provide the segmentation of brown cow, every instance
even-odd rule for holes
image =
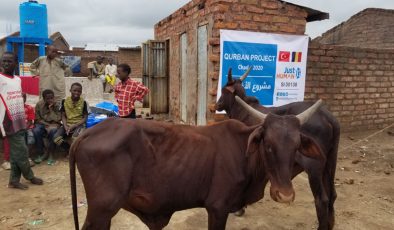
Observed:
[[[208,213],[208,230],[225,230],[228,213],[233,212],[248,204],[254,203],[263,197],[264,188],[268,180],[265,170],[264,155],[265,149],[260,148],[261,134],[264,124],[250,127],[236,120],[229,120],[210,126],[198,127],[165,123],[153,121],[110,118],[83,133],[72,146],[70,152],[70,175],[74,218],[76,229],[79,229],[76,202],[76,190],[75,163],[78,168],[85,188],[88,204],[87,218],[82,229],[109,229],[112,217],[122,208],[135,214],[151,229],[161,229],[166,226],[174,212],[197,207],[205,207]],[[276,201],[289,202],[295,198],[291,187],[275,187]],[[316,106],[297,116],[302,117],[316,110]],[[296,124],[301,124],[297,117],[292,116],[291,120]],[[319,157],[315,151],[306,151],[315,157]],[[308,149],[313,150],[313,142]],[[284,169],[287,165],[277,166]],[[271,181],[273,185],[281,184]]]
[[[338,121],[326,108],[321,108],[311,116],[307,123],[301,126],[301,145],[310,141],[303,137],[314,140],[317,144],[318,148],[323,157],[319,159],[312,159],[304,156],[302,148],[301,151],[294,151],[298,149],[294,144],[284,142],[276,137],[275,141],[271,144],[271,149],[276,156],[283,155],[283,159],[287,157],[286,161],[293,162],[292,174],[287,175],[283,173],[279,174],[282,178],[277,180],[290,183],[290,180],[303,171],[308,174],[309,182],[315,201],[316,210],[319,223],[319,229],[332,229],[334,225],[334,203],[337,195],[336,194],[334,183],[340,132],[340,127]],[[247,112],[245,104],[236,102],[236,96],[242,99],[240,102],[246,102],[255,109],[264,114],[269,114],[265,120],[265,124],[268,125],[278,119],[283,119],[285,115],[292,115],[301,113],[312,104],[308,102],[297,102],[278,107],[272,107],[268,108],[260,105],[258,100],[254,97],[247,96],[241,82],[247,76],[247,72],[239,79],[233,80],[230,69],[228,75],[228,81],[225,87],[223,87],[221,96],[216,104],[216,109],[220,111],[224,109],[229,117],[243,122],[248,125],[253,125],[261,123],[261,114]],[[266,133],[272,132],[271,137],[278,135],[285,135],[290,126],[286,123],[274,128],[266,128]],[[269,165],[276,165],[278,164],[266,163]],[[284,145],[287,148],[283,149]],[[271,170],[276,170],[272,167]]]

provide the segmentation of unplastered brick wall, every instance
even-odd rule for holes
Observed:
[[[74,76],[81,76],[86,77],[90,74],[87,65],[89,62],[97,60],[97,56],[105,57],[104,64],[108,63],[108,59],[111,58],[113,59],[115,64],[125,63],[130,65],[132,69],[131,77],[135,78],[136,77],[141,77],[141,48],[120,48],[119,51],[96,51],[74,50],[67,52],[67,55],[81,56],[81,73],[75,73]]]
[[[141,78],[142,76],[142,63],[141,52],[141,48],[120,48],[117,55],[118,64],[124,63],[129,64],[132,70],[131,75],[132,78]]]
[[[98,55],[106,58],[113,57],[115,61],[118,59],[114,58],[116,54],[116,52],[111,52],[105,51],[107,52],[101,51],[87,51],[76,49],[78,50],[73,50],[67,53],[69,54],[66,55],[76,56],[80,56],[81,58],[81,72],[79,73],[74,73],[73,76],[84,77],[88,77],[90,73],[87,67],[87,65],[88,63],[96,60]]]
[[[339,46],[321,45],[317,43],[310,43],[309,47],[305,96],[305,100],[315,100],[322,98],[329,109],[338,119],[341,125],[343,131],[348,131],[383,128],[394,123],[394,50],[343,47]]]
[[[316,38],[315,40],[323,44],[332,44],[368,48],[394,48],[394,10],[388,9],[382,9],[368,8],[358,13],[345,22],[342,23],[326,32],[320,37]]]
[[[170,48],[169,58],[170,90],[170,116],[175,120],[179,120],[180,114],[180,78],[180,56],[179,43],[181,34],[187,33],[188,65],[188,79],[192,82],[197,82],[197,54],[196,50],[197,44],[197,30],[198,26],[206,24],[208,29],[208,91],[207,118],[208,122],[212,121],[216,119],[213,108],[216,98],[219,72],[220,50],[220,29],[293,34],[304,34],[306,22],[307,12],[301,8],[288,4],[284,4],[280,1],[272,0],[202,0],[198,1],[192,1],[155,25],[155,39],[162,40],[169,40]],[[196,97],[189,97],[188,108],[193,108],[188,111],[190,117],[196,114],[197,102]],[[197,87],[197,83],[188,86],[188,91],[193,91],[191,95],[195,94]]]

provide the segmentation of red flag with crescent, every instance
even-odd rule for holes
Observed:
[[[279,62],[289,62],[290,60],[290,52],[286,51],[280,51],[279,54]]]

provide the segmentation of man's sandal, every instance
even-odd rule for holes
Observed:
[[[28,188],[28,186],[23,184],[19,182],[11,182],[8,184],[8,188],[11,188],[23,190],[27,190]]]
[[[35,177],[34,177],[29,181],[33,184],[38,185],[43,185],[43,180],[39,178]]]

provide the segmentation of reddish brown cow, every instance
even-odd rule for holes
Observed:
[[[265,123],[250,127],[236,120],[229,120],[210,126],[198,127],[165,123],[153,121],[110,118],[83,133],[73,144],[70,151],[70,175],[74,218],[76,229],[79,229],[76,202],[76,192],[75,163],[78,168],[85,188],[88,204],[87,218],[82,229],[109,229],[112,217],[122,208],[135,214],[151,229],[161,229],[166,226],[174,212],[197,207],[205,207],[208,213],[208,230],[225,230],[228,213],[233,212],[248,204],[254,203],[263,197],[264,188],[268,180],[265,169],[266,149],[262,148],[261,138]],[[275,200],[289,202],[294,199],[294,193],[289,186],[281,187],[282,183],[271,181],[275,188]],[[303,122],[304,117],[316,110],[317,105],[302,114],[288,118],[296,128]],[[304,154],[320,157],[318,152],[314,151],[314,144],[311,142]],[[285,172],[288,165],[277,165]],[[294,130],[294,135],[298,135],[299,130]],[[294,137],[295,141],[299,141],[300,137]],[[277,177],[270,177],[275,181]]]
[[[216,104],[216,109],[220,111],[224,109],[229,117],[243,122],[248,125],[254,125],[262,122],[262,114],[268,114],[265,119],[265,125],[263,138],[265,146],[271,151],[274,158],[266,158],[267,165],[271,172],[267,175],[279,177],[272,181],[280,181],[285,184],[291,184],[291,179],[303,171],[308,174],[309,182],[315,201],[316,210],[319,223],[319,229],[332,229],[334,225],[334,203],[337,195],[336,194],[334,183],[340,132],[340,127],[338,122],[332,114],[324,108],[320,108],[317,112],[313,114],[307,122],[299,128],[295,127],[289,119],[285,119],[285,117],[300,113],[307,109],[312,103],[306,102],[297,102],[278,107],[272,107],[268,108],[260,105],[256,98],[247,96],[242,85],[242,80],[246,78],[247,72],[239,79],[233,80],[230,68],[228,76],[228,82],[226,86],[222,88],[222,93],[220,98]],[[321,153],[322,158],[312,159],[305,156],[303,145],[312,141],[317,144],[315,150]],[[293,133],[292,129],[300,129],[300,139],[294,142],[294,140],[284,140],[289,133]],[[279,165],[284,165],[284,163],[293,165],[290,172],[277,172],[282,168],[275,168]],[[260,113],[251,113],[244,109],[247,107],[252,107],[260,112]],[[242,99],[237,102],[236,96]]]

